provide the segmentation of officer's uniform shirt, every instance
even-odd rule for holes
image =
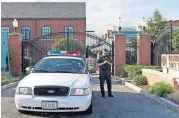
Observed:
[[[102,56],[98,58],[97,63],[102,63],[108,60],[110,61],[109,57],[107,56]],[[107,63],[105,64],[100,67],[100,70],[110,70],[111,69],[111,65]]]

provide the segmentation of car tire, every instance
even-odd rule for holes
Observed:
[[[93,110],[92,100],[91,103],[87,110],[86,109],[85,114],[92,114]]]

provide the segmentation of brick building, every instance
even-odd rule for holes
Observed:
[[[70,38],[75,39],[80,39],[78,40],[80,44],[84,44],[85,43],[84,36],[80,35],[76,35],[71,32],[76,32],[85,33],[86,31],[86,6],[85,2],[50,2],[52,3],[46,2],[15,2],[2,2],[1,21],[1,32],[14,32],[14,29],[12,24],[14,19],[17,19],[18,23],[18,26],[15,31],[22,34],[22,39],[27,41],[37,39],[37,37],[39,37],[35,44],[31,42],[24,51],[29,53],[25,53],[27,57],[31,57],[32,61],[32,63],[36,63],[39,59],[43,57],[41,51],[46,51],[51,49],[52,47],[52,38],[49,34],[49,36],[45,36],[43,35],[59,32],[70,32],[69,34]],[[67,36],[66,33],[61,33],[61,37],[63,38]],[[30,56],[29,54],[34,54]]]
[[[176,21],[168,21],[168,24],[170,27],[172,22],[172,26],[179,26],[179,20],[174,20]]]

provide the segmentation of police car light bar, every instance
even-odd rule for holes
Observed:
[[[78,51],[57,51],[53,50],[51,51],[50,51],[47,53],[49,57],[50,56],[80,56],[80,52]]]

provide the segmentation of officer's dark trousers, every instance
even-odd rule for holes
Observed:
[[[99,80],[100,78],[100,84],[101,94],[104,95],[105,95],[104,85],[105,81],[106,80],[108,91],[109,96],[111,93],[111,75],[109,71],[105,70],[100,70],[100,75]]]

